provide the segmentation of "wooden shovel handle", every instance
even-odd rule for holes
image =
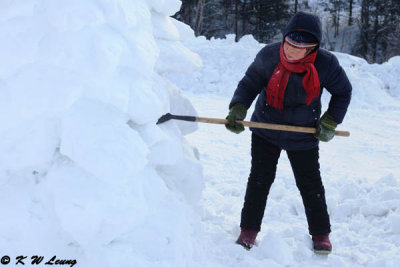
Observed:
[[[310,127],[293,126],[289,125],[274,124],[268,123],[264,123],[248,121],[236,121],[247,127],[266,129],[275,130],[289,131],[294,132],[308,133],[315,134],[316,132],[316,128]],[[222,124],[226,124],[229,122],[225,119],[206,118],[204,117],[196,117],[196,121],[199,122],[207,123]],[[338,136],[348,137],[351,134],[347,131],[335,131],[335,135]]]

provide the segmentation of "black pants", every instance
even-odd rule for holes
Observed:
[[[266,204],[268,194],[271,186],[275,178],[278,160],[281,152],[281,148],[252,133],[251,155],[252,153],[251,172],[248,181],[246,192],[244,205],[241,216],[241,227],[247,229],[256,230],[260,230],[262,220]],[[286,151],[295,177],[296,183],[302,197],[309,228],[309,233],[312,235],[330,233],[330,224],[325,197],[325,191],[322,182],[319,169],[319,148],[317,147],[310,150],[300,151]]]

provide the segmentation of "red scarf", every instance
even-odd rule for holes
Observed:
[[[317,51],[314,52],[299,60],[293,61],[288,60],[285,56],[282,43],[280,50],[280,61],[274,71],[269,81],[267,88],[267,103],[272,106],[278,109],[282,110],[283,108],[284,95],[291,72],[300,73],[306,72],[302,80],[303,86],[306,92],[306,104],[310,105],[311,101],[319,95],[320,91],[320,85],[319,78],[318,74],[314,65],[315,59],[317,55]]]

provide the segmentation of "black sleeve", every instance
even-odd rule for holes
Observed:
[[[327,81],[324,86],[330,92],[331,96],[327,112],[336,119],[336,121],[338,124],[342,122],[347,111],[348,106],[351,100],[352,88],[351,84],[345,72],[339,63],[336,57],[332,54],[329,66],[329,71],[327,77]]]
[[[240,103],[246,106],[246,108],[249,108],[256,97],[260,92],[264,86],[266,86],[265,62],[262,49],[257,55],[253,62],[248,68],[246,72],[244,77],[239,82],[236,90],[235,91],[229,106],[230,109],[235,103]]]

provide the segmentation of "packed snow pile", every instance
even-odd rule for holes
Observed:
[[[202,168],[183,136],[195,130],[195,124],[179,124],[171,122],[156,127],[156,120],[164,113],[174,111],[194,113],[193,107],[177,88],[162,75],[166,72],[194,71],[201,66],[200,58],[182,45],[181,40],[195,37],[189,27],[169,17],[179,10],[181,2],[177,0],[66,1],[34,0],[30,1],[1,1],[0,6],[0,126],[0,203],[2,218],[0,222],[0,241],[2,253],[10,255],[11,259],[22,254],[29,256],[40,254],[46,257],[76,258],[80,266],[123,266],[127,262],[140,266],[151,265],[155,262],[179,266],[203,256],[193,248],[201,222],[195,211],[203,186]]]

